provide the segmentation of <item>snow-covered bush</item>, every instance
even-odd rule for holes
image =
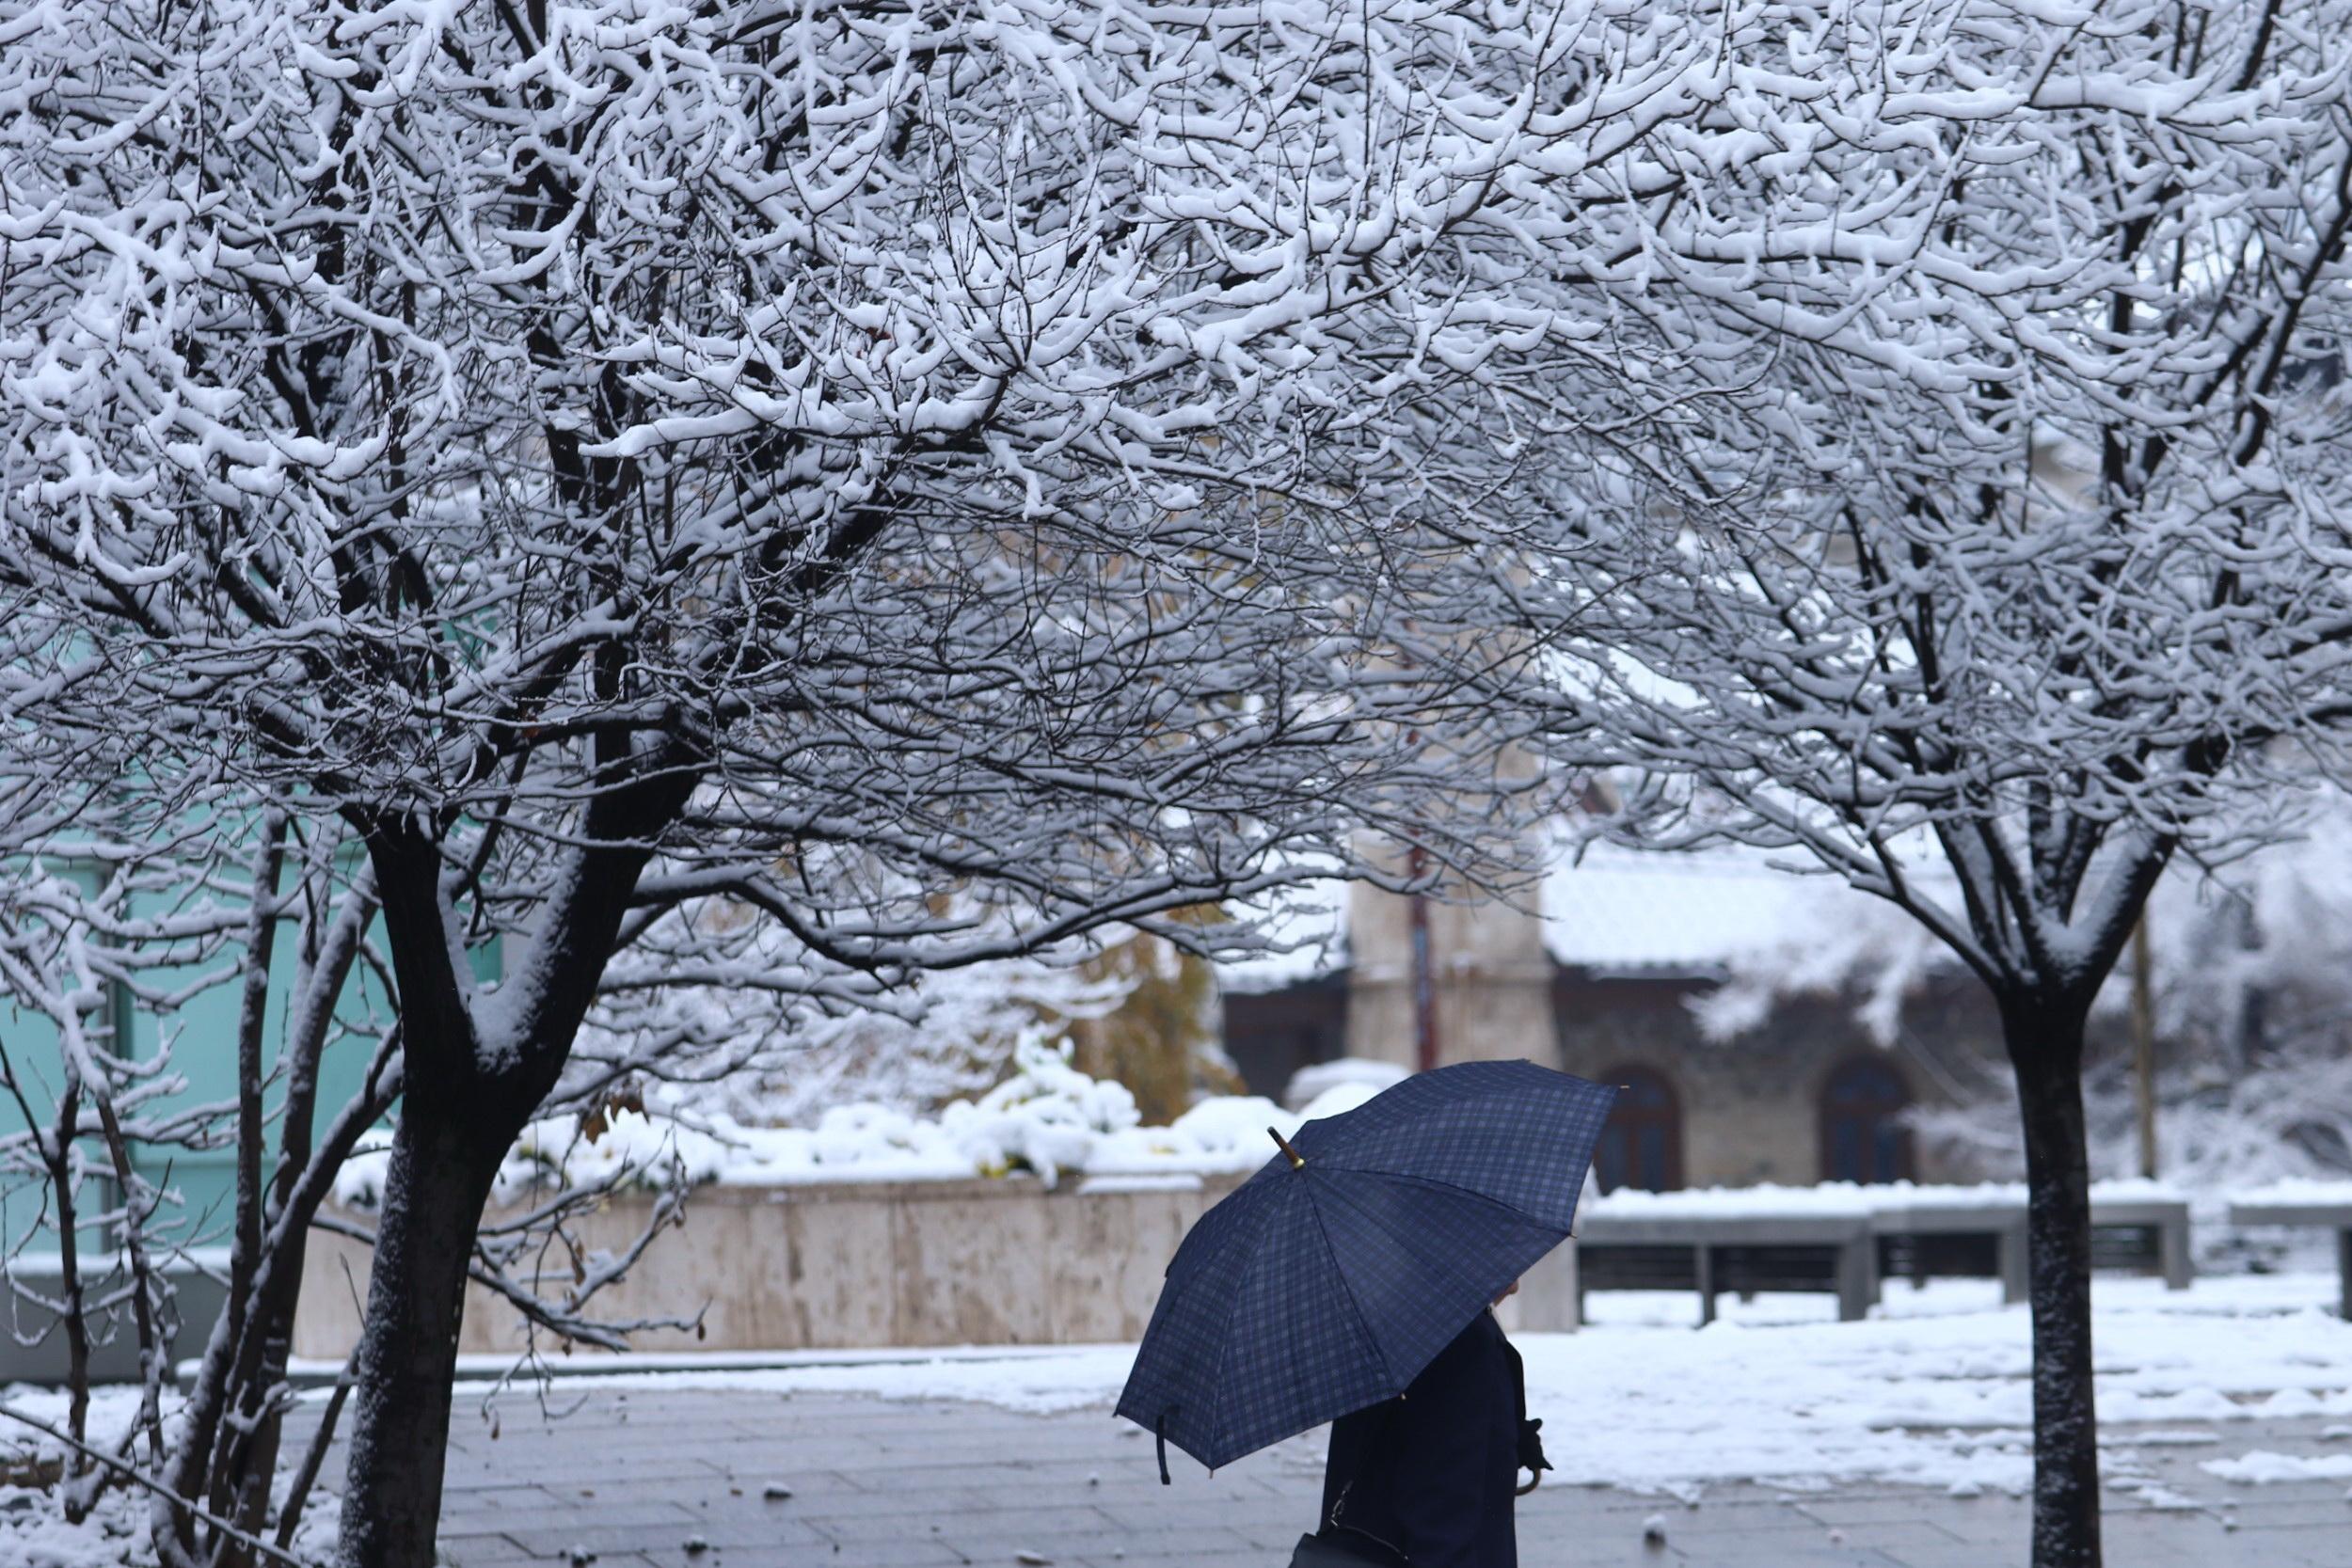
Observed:
[[[1372,1098],[1378,1086],[1361,1077],[1336,1082],[1302,1110],[1288,1110],[1263,1097],[1208,1097],[1165,1126],[1144,1126],[1124,1085],[1090,1077],[1072,1065],[1072,1046],[1033,1033],[1019,1043],[1014,1075],[976,1099],[954,1101],[931,1117],[872,1102],[831,1107],[802,1127],[765,1127],[678,1105],[631,1104],[588,1116],[560,1115],[532,1122],[502,1165],[494,1200],[514,1205],[549,1191],[628,1187],[654,1189],[715,1182],[749,1185],[974,1179],[1031,1172],[1050,1187],[1065,1174],[1228,1174],[1253,1171],[1272,1155],[1267,1127],[1290,1134],[1305,1120],[1340,1114]],[[335,1189],[339,1203],[365,1209],[378,1202],[390,1153],[381,1146],[364,1149],[346,1164]]]
[[[1407,1069],[1397,1064],[1370,1058],[1343,1057],[1304,1067],[1293,1074],[1282,1093],[1282,1103],[1294,1109],[1301,1109],[1316,1101],[1328,1091],[1342,1085],[1363,1085],[1375,1093],[1410,1076]]]
[[[1099,1136],[1135,1127],[1140,1119],[1133,1096],[1121,1083],[1094,1080],[1071,1066],[1068,1042],[1054,1048],[1032,1037],[1017,1051],[1015,1074],[974,1101],[956,1101],[941,1112],[940,1126],[986,1176],[1020,1169],[1032,1170],[1051,1185],[1061,1170],[1083,1167]]]

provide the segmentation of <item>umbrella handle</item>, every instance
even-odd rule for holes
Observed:
[[[1270,1125],[1265,1131],[1288,1158],[1294,1170],[1303,1169],[1307,1159],[1281,1134]]]

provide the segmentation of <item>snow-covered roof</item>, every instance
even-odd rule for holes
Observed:
[[[1862,913],[1869,899],[1821,877],[1779,868],[1763,851],[1734,849],[1669,853],[1594,845],[1573,864],[1563,859],[1541,885],[1546,946],[1563,965],[1602,972],[1710,973],[1736,957],[1763,951],[1817,916],[1823,900],[1852,899]]]
[[[1766,851],[1737,847],[1691,852],[1646,851],[1596,844],[1573,863],[1565,853],[1541,880],[1540,902],[1546,949],[1560,964],[1601,973],[1690,974],[1717,974],[1736,958],[1763,953],[1830,923],[1880,923],[1891,918],[1885,906],[1826,877],[1787,869]],[[1262,929],[1281,951],[1217,962],[1219,984],[1229,992],[1262,994],[1319,978],[1347,966],[1347,885],[1326,879],[1285,893],[1263,908]]]

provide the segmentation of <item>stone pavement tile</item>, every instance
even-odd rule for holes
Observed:
[[[2302,1499],[2251,1499],[2233,1505],[2226,1500],[2221,1506],[2242,1529],[2254,1530],[2331,1528],[2352,1530],[2352,1503],[2340,1497]]]
[[[691,1508],[678,1502],[651,1500],[617,1504],[607,1509],[596,1499],[577,1499],[568,1504],[501,1510],[497,1512],[497,1527],[502,1533],[516,1534],[578,1528],[591,1522],[599,1529],[647,1528],[673,1528],[692,1527],[697,1517]],[[479,1528],[485,1516],[471,1513],[456,1515],[458,1522]]]
[[[660,1540],[648,1540],[633,1544],[632,1550],[655,1551],[666,1544],[682,1545],[687,1540],[698,1538],[716,1547],[829,1544],[835,1539],[818,1525],[803,1517],[713,1511],[699,1513],[695,1520]]]
[[[1032,1509],[1009,1508],[983,1513],[927,1513],[923,1528],[930,1534],[968,1545],[1068,1539],[1127,1541],[1148,1536],[1178,1536],[1188,1530],[1215,1529],[1223,1537],[1222,1521],[1204,1519],[1143,1529],[1122,1528],[1096,1511],[1078,1509]]]
[[[1108,1509],[1125,1505],[1190,1507],[1199,1502],[1225,1505],[1250,1500],[1263,1501],[1309,1495],[1306,1488],[1283,1487],[1263,1478],[1223,1474],[1193,1482],[1179,1498],[1177,1488],[1161,1486],[1154,1474],[1143,1473],[1132,1477],[1105,1466],[1099,1481],[1083,1483],[1073,1492],[1083,1492],[1087,1502]]]
[[[502,1477],[494,1483],[467,1489],[461,1494],[453,1495],[445,1481],[446,1512],[453,1512],[460,1506],[479,1512],[510,1507],[532,1508],[552,1506],[561,1499],[562,1492],[539,1481],[517,1481]]]
[[[2300,1568],[2294,1556],[2279,1557],[2270,1544],[2278,1532],[2264,1532],[2261,1544],[2245,1533],[2226,1528],[2218,1519],[2194,1514],[2110,1516],[2103,1522],[2103,1544],[2109,1561],[2133,1568],[2171,1568],[2175,1564],[2200,1566],[2242,1562],[2266,1568]]]
[[[1320,1498],[1263,1495],[1250,1497],[1202,1497],[1161,1504],[1151,1499],[1097,1501],[1092,1505],[1119,1528],[1162,1528],[1173,1521],[1206,1518],[1230,1526],[1289,1522],[1303,1529],[1314,1526]]]
[[[739,1545],[710,1548],[701,1552],[690,1552],[682,1545],[644,1548],[638,1554],[650,1568],[805,1568],[837,1560],[832,1544],[774,1544],[760,1545]],[[591,1568],[603,1568],[602,1562]]]
[[[1841,1546],[1874,1549],[1898,1560],[1919,1548],[1938,1548],[1952,1544],[1984,1544],[1980,1542],[1972,1542],[1934,1521],[1915,1518],[1905,1520],[1886,1520],[1834,1528],[1808,1538],[1816,1543],[1835,1548]]]
[[[444,1528],[437,1538],[443,1559],[456,1568],[481,1568],[485,1565],[503,1565],[532,1560],[533,1556],[528,1549],[501,1533],[456,1533]]]
[[[1790,1511],[1826,1526],[1857,1526],[1874,1523],[1917,1521],[1922,1515],[1922,1499],[1918,1497],[1849,1497],[1809,1496],[1789,1505]]]
[[[707,1509],[697,1511],[707,1517],[766,1519],[847,1518],[862,1516],[898,1517],[918,1505],[942,1516],[953,1513],[984,1513],[1014,1504],[1022,1495],[1016,1488],[992,1492],[976,1489],[906,1489],[894,1494],[868,1491],[814,1488],[804,1491],[796,1486],[791,1498],[775,1500],[764,1498],[755,1486],[739,1497],[723,1494],[709,1498]]]
[[[1015,1563],[1017,1553],[1026,1550],[1058,1560],[1085,1556],[1110,1556],[1122,1549],[1133,1559],[1188,1555],[1197,1559],[1223,1556],[1249,1558],[1263,1563],[1281,1563],[1299,1532],[1294,1529],[1280,1544],[1284,1549],[1279,1554],[1232,1531],[1206,1524],[1183,1528],[1122,1532],[1110,1536],[1060,1532],[1041,1521],[1040,1528],[1028,1532],[974,1539],[950,1528],[938,1538],[974,1561]]]
[[[899,1513],[848,1515],[805,1514],[808,1525],[834,1541],[848,1542],[938,1536],[952,1523],[965,1525],[976,1538],[1001,1538],[1008,1528],[1001,1520],[993,1526],[933,1506],[927,1495],[912,1494]],[[1028,1516],[1037,1520],[1033,1530],[1104,1539],[1115,1538],[1119,1530],[1107,1517],[1092,1510],[1079,1509]]]
[[[1121,1527],[1122,1534],[1129,1537],[1178,1534],[1212,1526],[1269,1552],[1293,1544],[1300,1533],[1316,1528],[1317,1514],[1312,1505],[1295,1505],[1280,1510],[1242,1514],[1228,1511],[1205,1512],[1188,1514],[1172,1513]]]
[[[1692,1568],[1908,1568],[1904,1561],[1874,1548],[1772,1544],[1767,1555],[1751,1544],[1727,1543],[1691,1548],[1681,1560]],[[1980,1568],[1997,1568],[1997,1564],[1980,1564]]]
[[[582,1520],[567,1528],[518,1528],[506,1533],[532,1559],[558,1557],[577,1545],[599,1554],[661,1551],[681,1547],[693,1536],[726,1546],[794,1548],[818,1552],[834,1544],[830,1537],[798,1522],[759,1530],[711,1528],[689,1521],[655,1526],[609,1527],[594,1520]]]
[[[942,1568],[963,1563],[967,1560],[935,1540],[841,1544],[834,1547],[801,1547],[774,1552],[741,1550],[726,1554],[722,1561],[697,1562],[691,1568]],[[657,1568],[648,1558],[644,1568]],[[607,1568],[601,1560],[592,1568]]]
[[[1561,1492],[1548,1498],[1542,1490],[1520,1501],[1518,1516],[1521,1532],[1560,1528],[1581,1532],[1617,1528],[1638,1533],[1645,1520],[1654,1517],[1664,1519],[1669,1531],[1820,1531],[1824,1526],[1778,1500],[1703,1501],[1695,1507],[1669,1498],[1633,1496],[1588,1488],[1576,1493]]]
[[[1100,1468],[1084,1461],[1036,1463],[1023,1457],[997,1461],[886,1467],[870,1470],[844,1470],[845,1478],[861,1488],[882,1492],[902,1492],[916,1484],[925,1489],[959,1489],[1051,1485],[1083,1487],[1087,1476]]]
[[[918,1568],[936,1563],[969,1564],[972,1558],[935,1539],[917,1541],[845,1544],[836,1554],[810,1559],[812,1568]],[[1005,1560],[1008,1568],[1014,1568],[1009,1553]]]
[[[612,1463],[591,1464],[581,1457],[557,1455],[507,1464],[495,1455],[453,1453],[450,1468],[444,1481],[444,1496],[520,1484],[535,1484],[551,1487],[577,1486],[580,1476],[606,1473],[613,1468]],[[668,1480],[704,1481],[723,1476],[723,1471],[697,1458],[659,1459],[632,1454],[626,1468],[633,1481]],[[330,1460],[340,1475],[341,1456]]]
[[[584,1483],[573,1487],[546,1482],[540,1488],[551,1501],[576,1507],[590,1503],[600,1509],[655,1501],[705,1503],[712,1499],[730,1499],[741,1496],[755,1496],[757,1489],[718,1474],[685,1480],[645,1480],[625,1470],[612,1475],[578,1478]],[[469,1498],[467,1507],[479,1510],[482,1506]]]
[[[789,1436],[767,1431],[730,1436],[697,1447],[707,1462],[739,1472],[755,1469],[818,1469],[832,1471],[890,1463],[889,1451],[870,1438],[815,1436],[805,1432]]]

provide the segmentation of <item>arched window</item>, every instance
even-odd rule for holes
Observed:
[[[1626,1187],[1650,1191],[1670,1191],[1683,1186],[1680,1108],[1671,1080],[1653,1069],[1630,1064],[1615,1066],[1600,1075],[1600,1082],[1621,1085],[1621,1091],[1595,1150],[1596,1178],[1603,1193]]]
[[[1883,1055],[1851,1056],[1833,1069],[1824,1082],[1820,1104],[1822,1179],[1867,1183],[1909,1180],[1914,1174],[1911,1134],[1899,1119],[1913,1101],[1901,1073]]]

